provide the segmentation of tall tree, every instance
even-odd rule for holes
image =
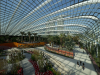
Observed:
[[[24,32],[20,32],[22,36],[21,37],[21,42],[23,42],[23,38]]]
[[[64,33],[62,33],[59,35],[60,39],[60,43],[61,49],[63,44],[64,44],[65,40],[66,37]]]
[[[26,35],[28,34],[24,33],[25,37],[24,35],[24,41],[26,41]]]
[[[35,37],[37,34],[38,33],[33,33],[34,37],[34,43],[35,41]]]
[[[40,39],[41,35],[38,35],[38,40],[40,43]]]
[[[32,34],[29,32],[28,33],[29,39],[29,43],[31,39],[30,39]]]

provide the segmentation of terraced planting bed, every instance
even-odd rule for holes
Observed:
[[[45,44],[45,48],[44,46],[45,50],[58,54],[62,55],[67,57],[74,58],[74,54],[75,53],[64,50],[58,50],[58,48],[52,48],[46,45]]]
[[[27,51],[32,54],[31,59],[29,60],[32,64],[35,69],[35,75],[61,75],[60,72],[59,72],[54,69],[53,68],[53,64],[49,62],[47,58],[43,56],[45,55],[44,54],[40,52],[40,53],[36,50],[32,51]]]

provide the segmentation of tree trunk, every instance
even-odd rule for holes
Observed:
[[[29,43],[30,41],[30,34],[29,36]]]
[[[52,46],[53,48],[53,44],[52,42]]]
[[[49,43],[51,47],[51,42],[49,42]]]
[[[22,38],[21,42],[23,42],[23,36],[22,34]]]
[[[35,35],[34,37],[34,43],[35,41]]]

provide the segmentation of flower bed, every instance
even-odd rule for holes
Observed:
[[[49,63],[47,58],[44,58],[44,53],[43,55],[40,51],[40,54],[37,50],[35,51],[27,51],[32,54],[31,59],[29,60],[32,64],[35,69],[35,75],[61,75],[60,72],[56,71],[52,68],[52,64],[50,62]]]
[[[17,71],[18,75],[23,75],[23,68],[22,67]]]
[[[74,56],[73,52],[69,52],[64,50],[59,50],[55,48],[51,48],[46,45],[45,44],[45,49],[52,52],[62,55],[67,56],[73,58],[74,58]]]
[[[35,70],[35,75],[53,75],[52,71],[40,72],[39,73],[39,68],[36,62],[37,61],[33,61],[30,59],[29,61],[31,62]]]

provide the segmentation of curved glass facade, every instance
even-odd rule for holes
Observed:
[[[81,39],[91,41],[96,40],[94,41],[99,41],[100,37],[99,38],[100,32],[100,0],[0,0],[0,34],[3,35],[7,35],[7,34],[16,36],[17,35],[21,35],[20,32],[25,32],[38,33],[38,35],[48,35],[49,32],[49,35],[58,35],[61,33],[66,33],[64,34],[70,33],[71,35],[76,34],[78,34],[79,35]]]

